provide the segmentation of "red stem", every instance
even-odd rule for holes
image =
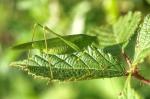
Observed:
[[[145,78],[141,75],[139,73],[137,68],[136,68],[130,72],[133,74],[131,75],[138,79],[143,83],[149,85],[150,85],[150,80]],[[122,54],[126,61],[129,66],[130,70],[131,69],[132,63],[131,61],[124,51],[122,49]],[[129,75],[129,73],[126,74]]]
[[[141,75],[140,75],[138,71],[136,69],[136,71],[132,73],[132,77],[133,76],[138,79],[145,84],[150,85],[150,80],[145,78]]]

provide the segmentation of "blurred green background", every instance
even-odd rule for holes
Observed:
[[[57,82],[52,84],[47,84],[46,80],[37,79],[33,79],[33,78],[18,70],[13,69],[9,67],[10,62],[23,59],[27,57],[27,51],[15,51],[10,48],[15,44],[31,41],[32,37],[32,32],[33,28],[32,28],[35,23],[40,23],[49,27],[57,33],[64,35],[70,34],[87,33],[91,29],[93,29],[98,26],[114,23],[118,17],[125,14],[129,11],[137,11],[135,10],[141,11],[143,15],[150,13],[150,0],[0,0],[0,99],[115,99],[119,97],[119,93],[123,90],[123,86],[126,78],[122,77],[120,78],[102,79],[92,80],[77,82],[65,82],[61,83]],[[141,85],[138,80],[133,79],[132,86],[138,93],[140,95],[146,99],[150,99],[150,87],[146,85]],[[145,77],[150,78],[149,69],[150,71],[150,58],[148,57],[145,63],[141,64],[143,67],[141,72]],[[42,31],[37,34],[35,39],[43,39]],[[50,35],[51,38],[53,35]]]

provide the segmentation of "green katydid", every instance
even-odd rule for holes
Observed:
[[[43,40],[33,41],[33,38],[32,41],[33,42],[29,42],[17,45],[12,48],[17,49],[39,49],[44,52],[48,54],[63,54],[72,53],[78,51],[80,51],[85,48],[89,45],[90,45],[94,42],[97,43],[97,37],[95,36],[91,36],[83,34],[79,34],[73,35],[62,36],[54,32],[46,26],[43,26],[39,24],[36,24],[41,27],[45,30],[55,35],[57,37],[55,38],[46,39],[45,32],[44,34],[45,40]]]

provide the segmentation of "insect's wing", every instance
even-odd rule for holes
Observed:
[[[32,44],[34,43],[32,42],[28,42],[26,43],[20,44],[13,46],[12,45],[12,49],[19,50],[26,50],[33,49]]]
[[[55,38],[47,39],[46,42],[47,40],[48,53],[51,54],[59,54],[70,53],[75,52],[75,50],[67,44],[65,43],[61,40],[59,40],[61,39],[57,37]],[[94,42],[95,42],[97,38],[95,36],[91,36],[83,34],[79,34],[75,35],[72,35],[62,36],[64,39],[78,46],[78,48],[82,49],[81,50],[89,45],[90,45]],[[40,49],[44,51],[45,51],[46,47],[45,46],[45,40],[41,40],[37,41],[29,42],[22,44],[12,47],[15,49]]]

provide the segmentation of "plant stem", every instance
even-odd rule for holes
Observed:
[[[141,75],[139,73],[137,69],[138,68],[130,68],[132,67],[132,63],[128,56],[127,55],[124,51],[125,50],[122,50],[122,54],[128,65],[130,69],[130,70],[131,71],[126,74],[129,75],[129,73],[131,73],[131,75],[135,77],[135,78],[140,80],[141,82],[145,84],[150,85],[150,80],[145,78]],[[136,67],[137,67],[137,66],[136,65]]]
[[[139,73],[136,69],[132,74],[132,76],[133,76],[138,79],[145,84],[150,85],[150,80],[145,78],[141,75]]]
[[[123,49],[122,50],[122,54],[128,65],[130,69],[132,65],[132,64],[131,60],[129,58],[126,53],[125,53]]]

